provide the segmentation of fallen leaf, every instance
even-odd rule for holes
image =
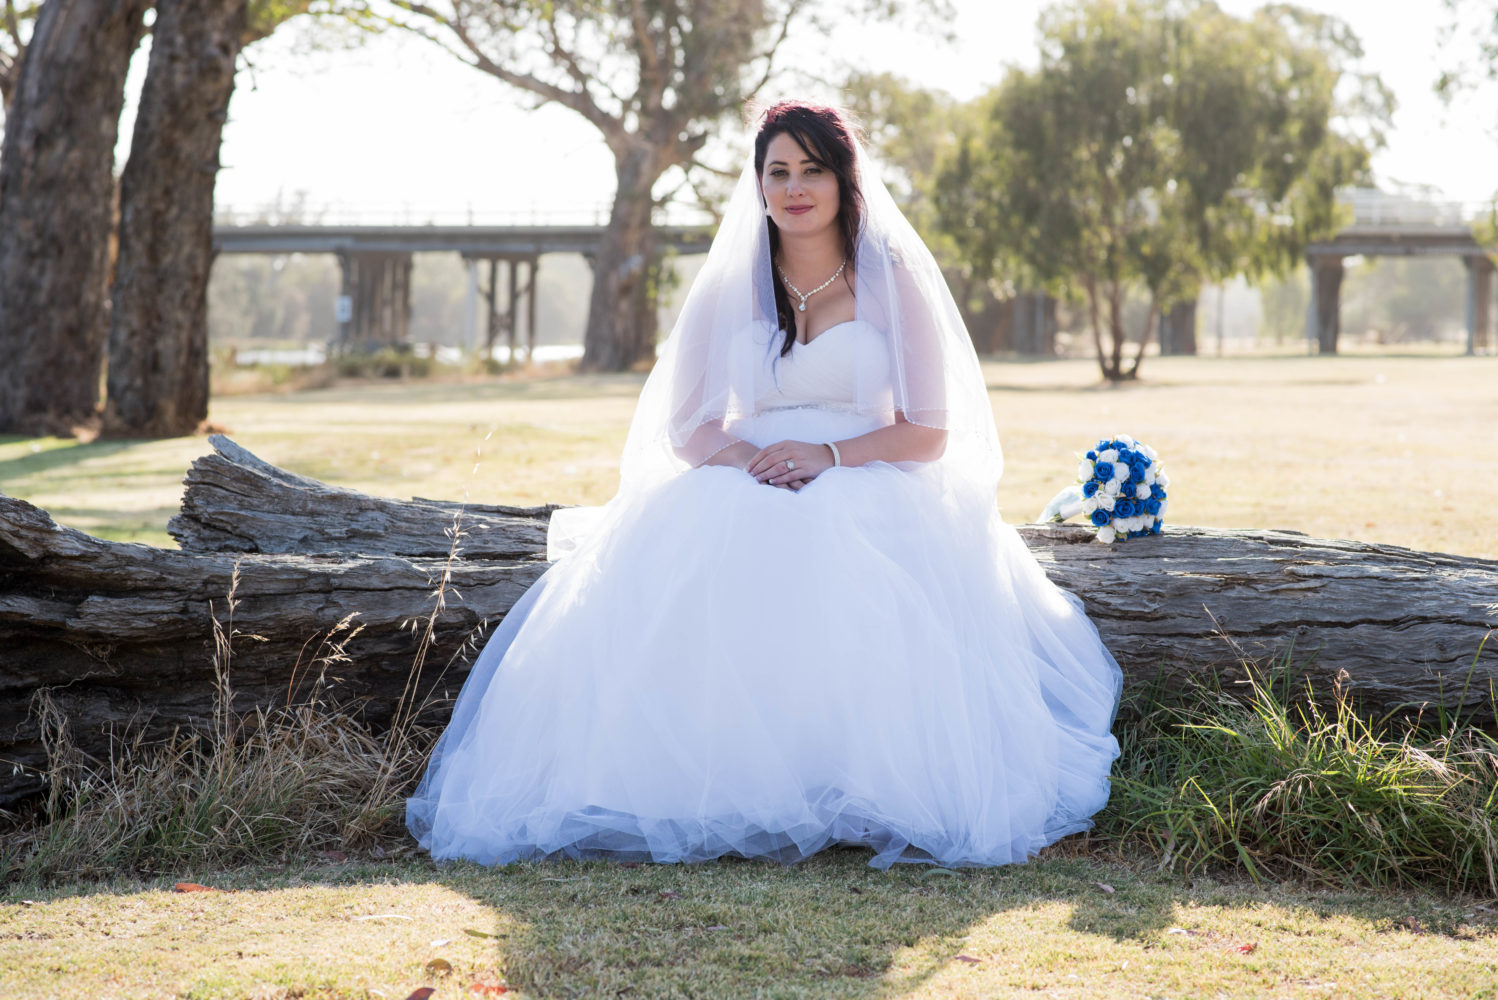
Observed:
[[[923,878],[929,877],[934,875],[938,875],[950,877],[956,876],[958,873],[952,869],[937,867],[931,867],[921,874]]]
[[[453,968],[447,960],[440,958],[435,958],[426,963],[425,968],[427,976],[450,975],[453,973]]]
[[[497,938],[498,935],[474,929],[464,929],[464,933],[470,936],[478,938]]]
[[[1396,926],[1408,930],[1413,933],[1418,934],[1424,933],[1427,929],[1415,918],[1411,916],[1402,919],[1396,923]]]
[[[1104,894],[1114,894],[1116,890],[1112,885],[1100,882],[1094,882],[1093,884],[1099,888]]]
[[[955,955],[955,960],[966,964],[979,964],[982,960],[964,954]]]
[[[347,855],[345,852],[329,850],[316,852],[316,856],[335,864],[343,864],[347,859]]]
[[[1255,951],[1257,947],[1255,943],[1247,943],[1234,946],[1230,950],[1243,954],[1249,954]]]
[[[849,886],[849,891],[855,894],[861,894],[862,890],[858,887],[854,886]]]
[[[706,930],[711,931],[719,931],[726,930],[729,928],[725,925],[710,925],[705,928]]]
[[[430,943],[430,948],[439,948],[451,943],[453,939],[437,939]]]
[[[1189,935],[1195,932],[1179,927],[1172,927],[1167,930],[1166,934],[1172,934]]]
[[[377,844],[372,850],[372,855],[376,858],[384,858],[387,853],[383,847]]]
[[[620,862],[619,867],[627,869],[633,869],[641,867],[641,863],[630,861],[628,862]]]
[[[468,988],[468,992],[480,995],[488,995],[493,996],[502,995],[511,991],[509,987],[503,984],[487,983],[472,983]]]
[[[191,892],[221,892],[226,891],[197,883],[187,882],[180,882],[175,884],[175,891],[184,893]]]
[[[435,994],[436,990],[431,987],[419,987],[410,993],[404,1000],[427,1000]]]
[[[681,893],[674,891],[662,891],[657,894],[659,898],[666,899],[678,899],[683,898]]]
[[[405,914],[393,913],[385,913],[381,914],[377,914],[358,916],[354,918],[357,921],[388,919],[412,920],[413,918]]]

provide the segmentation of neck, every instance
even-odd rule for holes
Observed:
[[[779,265],[788,272],[809,279],[820,280],[833,272],[844,258],[841,234],[833,230],[809,236],[788,237],[783,231],[780,235],[779,248]]]

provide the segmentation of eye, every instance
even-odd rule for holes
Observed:
[[[809,175],[817,175],[822,172],[822,168],[814,165],[808,167],[805,172]]]
[[[787,176],[787,171],[783,168],[773,168],[770,173],[771,178],[781,178]]]

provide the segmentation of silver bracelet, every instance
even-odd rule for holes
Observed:
[[[839,451],[835,443],[829,441],[825,444],[832,452],[834,459],[834,467],[842,465]]]

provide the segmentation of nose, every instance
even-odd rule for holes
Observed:
[[[804,189],[799,178],[793,175],[787,182],[786,190],[788,194],[795,194],[802,193]]]

